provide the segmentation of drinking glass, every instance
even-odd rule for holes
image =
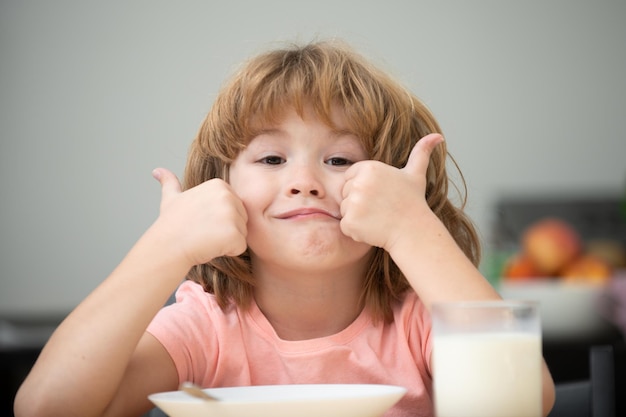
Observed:
[[[459,302],[435,304],[432,309],[433,349],[432,366],[436,417],[540,417],[542,410],[542,355],[539,307],[537,303],[529,301],[498,300],[479,302]]]

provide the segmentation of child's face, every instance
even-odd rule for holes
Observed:
[[[265,126],[261,134],[254,138],[232,163],[229,175],[231,185],[246,207],[248,218],[248,233],[247,240],[254,268],[262,264],[292,269],[303,269],[309,272],[358,266],[363,271],[371,247],[354,241],[343,234],[340,228],[340,209],[345,172],[352,164],[368,158],[359,138],[346,131],[333,130],[317,118],[312,110],[308,109],[303,120],[294,110],[287,111],[281,122],[271,126]],[[333,121],[340,130],[345,124],[341,113],[336,111],[333,115]]]

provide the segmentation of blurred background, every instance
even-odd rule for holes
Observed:
[[[618,239],[626,239],[622,222],[626,195],[626,2],[609,0],[497,1],[354,0],[282,1],[115,1],[101,2],[25,0],[0,2],[0,349],[13,363],[26,350],[33,356],[58,321],[105,278],[157,215],[161,191],[150,170],[161,165],[182,175],[188,147],[222,83],[244,58],[289,41],[342,38],[397,78],[428,105],[440,122],[451,150],[469,186],[467,210],[481,232],[487,261],[502,250],[514,246],[526,224],[524,203],[556,204],[567,212],[595,201],[612,213],[607,231]],[[17,381],[30,364],[27,359],[20,370],[9,370]],[[591,209],[591,218],[607,219]]]

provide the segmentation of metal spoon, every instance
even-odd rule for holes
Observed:
[[[184,382],[180,385],[179,389],[192,396],[198,398],[202,399],[206,401],[220,401],[216,398],[203,391],[201,387],[191,382]]]

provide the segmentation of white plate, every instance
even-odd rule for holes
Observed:
[[[406,388],[397,386],[369,384],[303,384],[301,385],[283,385],[215,388],[203,390],[221,400],[214,402],[207,402],[192,397],[181,391],[164,392],[150,395],[149,399],[162,410],[171,417],[333,417],[380,417],[406,393]]]

